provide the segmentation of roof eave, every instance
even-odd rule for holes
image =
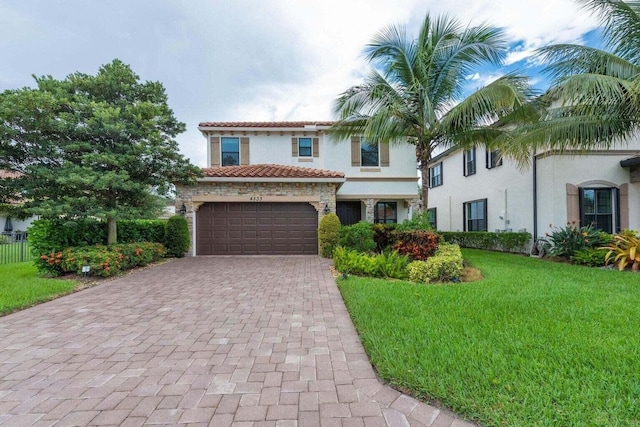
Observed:
[[[205,177],[197,179],[198,182],[290,182],[297,183],[295,182],[310,183],[338,183],[343,184],[347,179],[343,177],[317,177],[311,178],[289,177]]]

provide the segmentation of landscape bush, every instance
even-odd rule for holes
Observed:
[[[38,256],[60,251],[66,248],[107,243],[107,226],[105,221],[90,219],[77,219],[73,220],[59,219],[43,219],[34,221],[28,229],[29,239],[34,255]],[[118,220],[117,224],[118,232],[118,242],[125,243],[143,241],[163,243],[165,231],[165,220]]]
[[[458,280],[463,270],[463,261],[462,254],[458,245],[453,244],[441,243],[436,253],[425,261],[413,261],[408,266],[409,279],[414,282],[423,283],[442,282]]]
[[[546,235],[544,242],[544,249],[550,255],[572,259],[577,251],[604,246],[611,241],[610,235],[597,230],[591,225],[581,227],[572,223],[568,223],[565,227],[559,227],[553,228],[551,233]]]
[[[433,230],[430,221],[430,217],[431,213],[427,211],[422,212],[414,214],[411,219],[408,219],[397,225],[396,229],[401,231],[416,230]]]
[[[182,216],[177,215],[170,217],[164,225],[164,233],[163,240],[168,256],[172,256],[180,258],[184,257],[189,248],[190,242],[190,236],[187,219]]]
[[[67,248],[61,251],[41,255],[36,263],[39,270],[53,276],[69,273],[83,274],[81,269],[85,266],[91,267],[87,275],[91,276],[110,277],[122,271],[136,267],[143,266],[161,259],[166,255],[166,250],[161,243],[139,242],[125,244],[84,246]]]
[[[603,248],[608,251],[605,257],[607,262],[612,261],[618,264],[619,270],[622,270],[629,266],[631,267],[632,271],[637,272],[640,267],[640,236],[638,236],[638,232],[633,230],[625,230],[624,232],[614,235],[609,245]]]
[[[526,232],[505,232],[501,233],[487,232],[439,232],[445,242],[459,245],[460,247],[499,251],[505,252],[528,253],[532,237],[530,233]]]
[[[321,256],[325,258],[331,258],[333,251],[339,242],[341,225],[339,218],[335,213],[329,213],[324,215],[320,221],[318,232],[318,239]]]
[[[340,234],[339,245],[349,249],[352,249],[364,253],[370,253],[376,248],[376,244],[373,238],[373,224],[363,221],[349,226],[343,226],[340,230]]]
[[[593,267],[600,267],[606,265],[606,257],[608,250],[599,248],[587,248],[585,249],[581,249],[576,251],[573,257],[573,261],[575,264],[588,266]]]
[[[373,225],[373,239],[376,245],[375,251],[378,253],[382,253],[385,249],[389,248],[396,242],[396,238],[395,231],[397,227],[397,224],[388,224],[378,223]]]
[[[421,230],[408,230],[404,231],[396,230],[395,233],[396,242],[392,246],[393,249],[402,255],[408,256],[410,260],[425,260],[432,256],[437,250],[440,237],[437,233],[431,231]]]
[[[408,257],[401,255],[394,251],[385,251],[384,253],[373,255],[364,254],[357,251],[342,247],[336,247],[333,254],[334,264],[337,271],[346,274],[350,274],[364,276],[381,277],[403,279],[408,278],[407,267],[409,261]]]

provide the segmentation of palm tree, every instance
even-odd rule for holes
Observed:
[[[340,95],[333,109],[338,119],[329,132],[333,137],[362,136],[366,139],[383,143],[409,143],[416,146],[416,156],[422,179],[422,209],[428,208],[428,175],[429,163],[433,156],[446,148],[490,144],[503,134],[505,128],[493,125],[526,102],[529,87],[527,78],[509,73],[464,98],[465,77],[475,72],[475,67],[481,64],[499,64],[506,54],[506,41],[501,30],[487,25],[464,27],[456,20],[446,16],[434,18],[426,15],[417,39],[409,39],[403,27],[391,26],[380,32],[365,49],[366,58],[371,65],[370,73],[362,84],[351,88]]]
[[[529,152],[552,149],[582,149],[607,148],[624,140],[639,130],[640,118],[640,1],[578,0],[584,8],[598,16],[602,24],[601,28],[606,50],[574,44],[558,44],[538,49],[538,56],[546,65],[545,71],[552,79],[552,86],[541,98],[543,109],[542,120],[521,127],[510,148],[515,157],[518,151],[523,156],[520,160],[525,161],[526,151],[522,147],[529,147]]]

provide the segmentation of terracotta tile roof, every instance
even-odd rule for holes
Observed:
[[[331,121],[285,121],[281,122],[201,122],[198,127],[211,127],[234,128],[303,128],[306,126],[322,126],[327,127],[331,126],[335,123]]]
[[[230,166],[203,168],[205,177],[218,178],[344,178],[344,173],[334,171],[285,165],[265,164],[256,164],[254,165]]]

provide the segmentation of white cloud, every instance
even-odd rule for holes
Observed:
[[[416,34],[427,11],[433,15],[445,13],[457,17],[464,23],[478,24],[485,21],[503,28],[510,42],[519,46],[508,53],[507,63],[513,63],[526,58],[534,50],[548,43],[580,41],[583,34],[594,27],[594,20],[579,9],[574,0],[452,0],[445,2],[433,0],[334,0],[293,2],[289,0],[247,0],[239,1],[177,0],[169,2],[114,0],[106,3],[69,0],[62,2],[39,2],[38,8],[19,0],[5,0],[0,7],[0,46],[4,55],[0,67],[0,90],[32,84],[31,75],[51,74],[59,78],[76,71],[95,73],[99,66],[117,57],[130,64],[143,80],[159,80],[165,84],[171,105],[179,119],[187,123],[188,131],[178,138],[182,152],[199,165],[204,165],[205,141],[196,129],[199,121],[254,120],[331,119],[331,103],[344,90],[361,81],[368,69],[361,50],[384,26],[406,23],[409,34]],[[480,71],[467,77],[473,84],[485,85],[499,76]]]

